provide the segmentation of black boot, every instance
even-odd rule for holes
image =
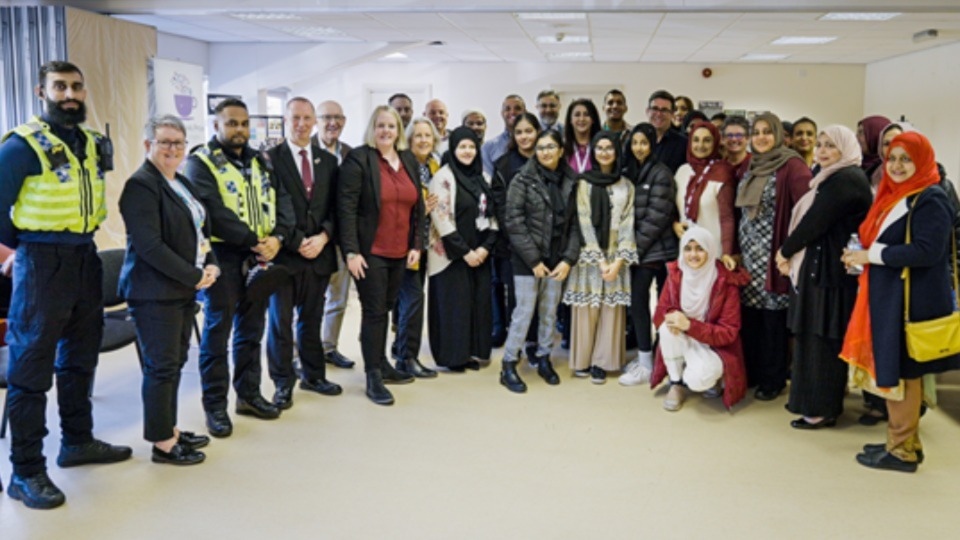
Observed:
[[[407,373],[396,369],[384,358],[382,358],[380,365],[381,380],[386,384],[405,384],[414,382],[414,377]]]
[[[394,404],[394,399],[390,391],[384,385],[380,370],[373,370],[366,373],[367,384],[366,395],[375,403],[379,405],[390,405]]]
[[[433,378],[437,377],[437,372],[422,365],[417,358],[407,359],[409,360],[398,360],[396,364],[396,370],[409,374],[416,378]]]
[[[509,390],[516,393],[524,393],[528,390],[526,385],[519,376],[516,370],[518,361],[503,361],[500,377],[500,383],[506,387]]]
[[[537,372],[541,378],[550,385],[558,385],[560,382],[560,378],[553,368],[551,360],[549,355],[537,356]]]

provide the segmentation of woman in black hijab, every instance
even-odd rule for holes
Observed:
[[[449,162],[440,169],[431,181],[430,192],[438,197],[438,203],[432,212],[431,245],[428,254],[428,269],[430,276],[428,307],[429,340],[434,360],[438,366],[454,372],[462,372],[466,369],[479,369],[481,363],[490,359],[492,324],[490,287],[491,275],[489,256],[497,237],[498,225],[495,217],[489,177],[483,173],[480,152],[481,143],[472,129],[461,127],[453,131],[449,139]]]

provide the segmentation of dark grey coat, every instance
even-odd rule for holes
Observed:
[[[672,228],[672,224],[676,219],[676,187],[673,175],[668,167],[652,155],[640,167],[636,178],[630,178],[635,184],[634,224],[638,256],[641,263],[664,262],[675,260],[678,255],[678,240]]]

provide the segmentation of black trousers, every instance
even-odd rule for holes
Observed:
[[[405,360],[414,359],[418,357],[421,346],[424,323],[424,285],[426,277],[426,259],[425,254],[418,270],[405,269],[394,311],[397,321],[397,332],[395,338],[394,351],[397,356]]]
[[[361,305],[361,318],[360,341],[365,371],[369,372],[381,369],[381,363],[386,361],[385,354],[389,320],[389,314],[395,303],[400,289],[406,262],[405,258],[394,259],[370,255],[365,257],[368,266],[365,270],[365,277],[355,281]]]
[[[233,385],[238,395],[246,399],[260,394],[261,370],[261,342],[265,324],[266,300],[247,299],[244,278],[241,273],[242,260],[250,254],[247,250],[214,245],[222,273],[214,284],[204,291],[204,311],[205,317],[199,361],[203,395],[203,406],[206,411],[222,410],[226,408],[230,378],[227,357],[227,346],[233,330],[232,346],[234,365]]]
[[[191,298],[183,300],[163,301],[130,301],[129,305],[134,319],[143,362],[142,369],[143,374],[142,393],[145,440],[152,442],[166,441],[174,437],[174,428],[177,424],[178,392],[182,369],[187,360],[194,313],[195,300]]]
[[[650,305],[650,286],[656,280],[658,297],[663,290],[667,275],[665,261],[631,266],[631,301],[630,312],[639,351],[651,352],[653,348],[652,327]]]
[[[63,445],[76,445],[91,441],[93,425],[90,392],[103,332],[102,265],[93,242],[81,245],[22,243],[17,249],[13,272],[13,288],[7,337],[9,354],[7,403],[11,436],[11,460],[15,474],[22,477],[40,473],[46,469],[42,440],[48,433],[46,426],[46,394],[52,387],[55,373]]]
[[[492,334],[506,336],[510,326],[512,312],[516,305],[513,277],[513,271],[510,256],[504,257],[492,256],[491,261],[491,282]]]
[[[780,391],[785,387],[789,368],[787,318],[787,310],[764,310],[741,306],[741,332],[745,364],[748,380],[748,386],[755,386],[766,392]]]
[[[297,314],[296,342],[302,371],[302,376],[306,379],[326,379],[325,360],[321,337],[325,300],[324,295],[330,279],[330,274],[318,274],[311,269],[294,274],[269,300],[269,329],[267,341],[268,365],[270,376],[277,388],[290,387],[294,384],[296,377],[292,362],[294,338],[293,329],[293,314],[295,309]]]

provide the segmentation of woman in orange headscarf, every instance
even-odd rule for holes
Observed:
[[[886,393],[889,416],[887,439],[885,444],[867,444],[857,458],[859,463],[872,468],[914,472],[924,456],[918,433],[923,375],[960,368],[960,354],[921,364],[908,355],[904,343],[904,283],[900,275],[905,267],[910,267],[911,301],[909,307],[910,321],[924,321],[948,315],[954,310],[955,297],[952,288],[949,244],[954,216],[945,193],[938,185],[940,180],[932,146],[921,133],[909,132],[897,136],[892,142],[876,198],[859,230],[864,250],[853,251],[845,250],[842,259],[847,266],[864,265],[856,301],[840,356],[857,369],[877,392]],[[909,228],[911,242],[906,244],[908,215],[912,211]]]

